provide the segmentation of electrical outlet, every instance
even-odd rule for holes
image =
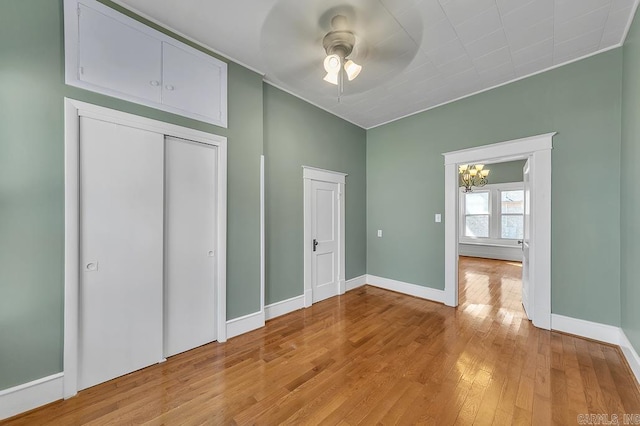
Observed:
[[[377,237],[381,238],[382,236],[382,230],[378,230],[377,233]]]

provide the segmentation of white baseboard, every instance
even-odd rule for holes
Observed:
[[[620,329],[620,343],[619,345],[627,361],[635,376],[638,383],[640,384],[640,357],[622,329]]]
[[[269,305],[265,306],[265,319],[268,320],[278,317],[297,310],[305,308],[304,299],[304,295],[300,295],[295,297],[278,302],[273,303]]]
[[[351,279],[346,281],[346,291],[349,291],[359,287],[364,286],[367,282],[367,276],[366,274]]]
[[[229,339],[265,326],[265,313],[261,311],[227,321],[227,339]]]
[[[575,335],[611,344],[620,345],[620,328],[615,326],[607,325],[560,315],[551,314],[551,329],[553,330]]]
[[[367,284],[377,287],[405,294],[441,303],[444,303],[445,299],[445,294],[444,290],[440,290],[414,284],[408,283],[371,275],[367,275]]]
[[[63,399],[63,373],[59,373],[7,389],[0,391],[0,420],[5,419],[55,401]]]
[[[462,256],[476,257],[493,259],[497,259],[522,262],[522,251],[519,246],[513,247],[495,246],[476,244],[468,244],[460,243],[458,247],[458,254]]]
[[[640,384],[640,357],[622,329],[618,327],[555,314],[551,314],[551,329],[554,330],[602,342],[616,345],[620,347],[638,383]]]

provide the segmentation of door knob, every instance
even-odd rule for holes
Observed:
[[[317,239],[313,239],[313,249],[314,253],[316,250],[316,246],[317,248],[318,243]]]
[[[165,89],[169,91],[173,91],[174,90],[174,86],[172,85],[165,85]]]

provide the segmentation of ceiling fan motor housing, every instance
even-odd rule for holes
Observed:
[[[328,33],[323,39],[323,46],[327,54],[330,55],[335,54],[344,59],[345,58],[352,53],[356,40],[353,32],[344,30],[336,30]]]

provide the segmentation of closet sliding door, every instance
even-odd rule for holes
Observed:
[[[80,123],[80,254],[78,388],[83,389],[156,363],[162,359],[163,253],[163,145],[164,135],[94,119],[82,117]]]
[[[216,247],[217,151],[216,147],[167,136],[165,144],[165,282],[164,353],[167,357],[216,340],[215,279]]]

